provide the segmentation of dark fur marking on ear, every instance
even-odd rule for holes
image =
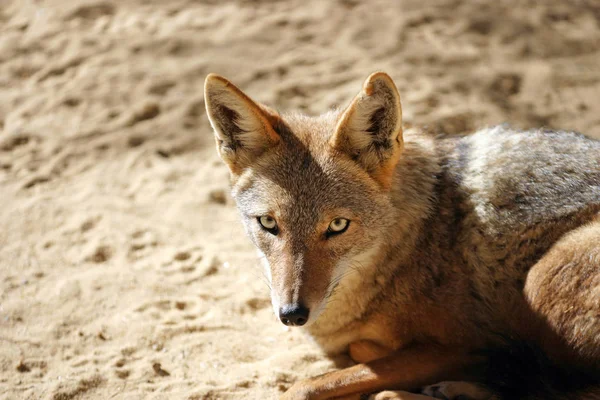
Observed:
[[[381,129],[386,117],[386,111],[385,107],[380,107],[371,114],[370,119],[370,126],[366,131],[375,136],[383,136],[381,130]]]
[[[304,170],[308,169],[310,166],[312,162],[312,157],[308,154],[307,154],[303,157],[302,162],[301,169]]]
[[[277,133],[282,139],[290,141],[293,136],[292,130],[290,128],[281,118],[277,118],[276,120],[272,122],[272,127],[276,134]]]
[[[245,133],[245,130],[241,129],[238,123],[240,117],[239,113],[234,110],[223,105],[219,105],[216,107],[217,111],[216,115],[219,115],[218,122],[221,126],[221,130],[225,133],[228,139],[227,144],[226,142],[224,146],[230,148],[235,151],[240,146],[240,142],[236,139],[236,135],[243,133]]]

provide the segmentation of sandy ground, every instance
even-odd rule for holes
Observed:
[[[217,158],[204,109],[202,84],[209,71],[225,75],[258,100],[282,109],[300,109],[312,114],[349,102],[369,73],[382,68],[393,76],[401,90],[406,124],[428,125],[431,130],[457,133],[507,121],[518,127],[548,127],[575,130],[600,137],[600,3],[596,1],[463,1],[445,0],[363,1],[136,1],[2,0],[0,7],[0,399],[273,399],[295,380],[336,368],[299,332],[286,330],[274,318],[252,246],[244,235],[228,192],[228,172]]]

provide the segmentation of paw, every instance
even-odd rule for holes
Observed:
[[[475,383],[458,381],[445,381],[437,384],[428,386],[423,389],[422,393],[433,398],[447,400],[487,400],[492,399],[492,393],[483,386]]]
[[[372,400],[432,400],[432,398],[424,395],[418,394],[402,391],[383,391],[372,395],[367,399]]]
[[[368,397],[368,400],[395,400],[402,399],[400,392],[392,391],[385,391],[372,395]]]

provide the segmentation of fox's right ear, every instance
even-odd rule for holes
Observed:
[[[273,128],[273,123],[278,117],[274,112],[256,103],[230,82],[221,76],[214,74],[209,74],[206,79],[204,88],[206,109],[209,120],[214,130],[219,155],[228,166],[233,174],[238,174],[256,158],[269,148],[277,144],[280,138]]]

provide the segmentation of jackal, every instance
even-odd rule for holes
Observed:
[[[600,142],[572,132],[541,130],[517,131],[501,125],[464,136],[435,136],[413,128],[403,131],[401,102],[397,87],[386,73],[371,74],[347,108],[312,117],[297,113],[281,114],[252,100],[225,78],[212,74],[205,79],[206,110],[214,131],[219,155],[230,169],[232,191],[248,234],[262,255],[270,282],[273,309],[283,324],[302,327],[328,354],[348,352],[357,365],[294,384],[282,397],[286,399],[357,398],[367,393],[378,399],[431,399],[427,395],[408,393],[443,380],[448,382],[424,390],[432,396],[522,399],[600,399]],[[475,381],[475,386],[451,381]]]

